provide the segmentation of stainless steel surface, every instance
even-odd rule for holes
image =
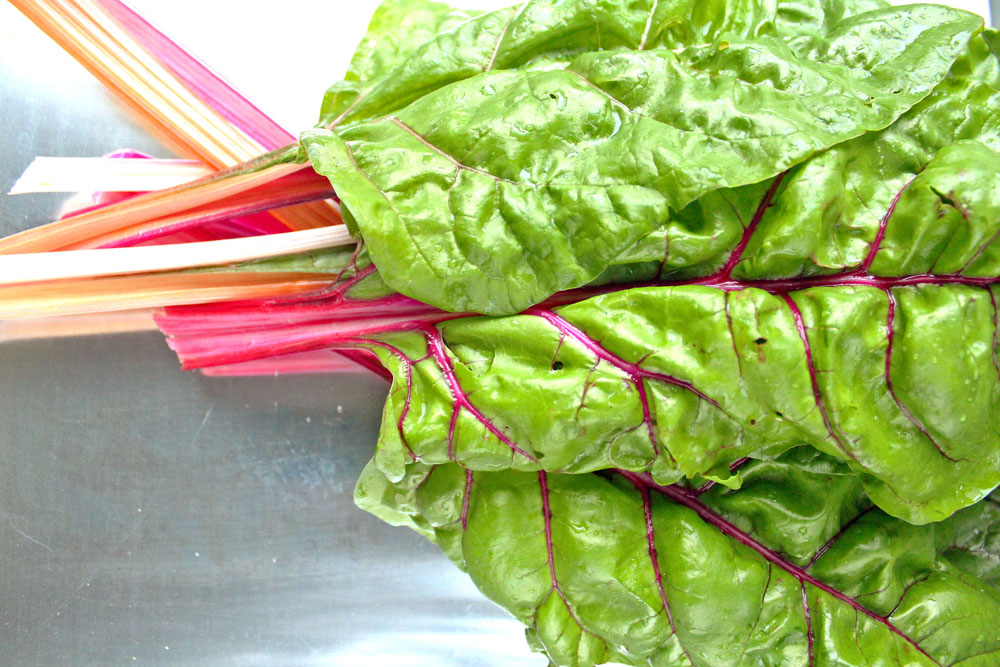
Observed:
[[[0,665],[529,665],[546,663],[526,650],[522,627],[480,596],[468,580],[430,544],[408,530],[388,527],[352,506],[353,484],[373,449],[385,385],[368,376],[312,376],[218,380],[182,372],[157,333],[0,344]],[[0,7],[0,189],[5,192],[34,155],[97,155],[125,145],[166,156],[91,77],[4,2]],[[65,198],[59,196],[0,197],[0,235],[49,220]],[[310,97],[317,99],[328,76],[323,75]],[[297,35],[287,35],[285,46],[292,51]]]

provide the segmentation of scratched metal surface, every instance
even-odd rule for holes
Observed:
[[[0,344],[0,665],[208,664],[213,665],[528,665],[546,662],[528,653],[520,625],[481,597],[464,575],[418,535],[385,525],[352,506],[353,483],[372,452],[385,385],[367,376],[210,379],[181,371],[158,333]],[[97,155],[124,145],[165,155],[92,78],[4,2],[0,8],[0,185],[4,193],[34,155]],[[52,219],[64,196],[0,197],[0,235]]]

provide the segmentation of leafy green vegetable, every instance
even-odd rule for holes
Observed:
[[[391,523],[409,526],[436,542],[486,594],[527,625],[529,642],[559,665],[985,665],[1000,662],[1000,502],[1000,376],[997,284],[1000,270],[1000,37],[967,13],[927,5],[890,9],[878,0],[794,0],[778,2],[530,0],[514,8],[473,16],[427,0],[392,0],[380,8],[346,78],[326,94],[320,129],[303,136],[305,155],[331,180],[366,244],[356,252],[267,263],[285,271],[318,265],[343,268],[331,292],[291,303],[222,307],[217,320],[171,323],[189,338],[171,342],[186,361],[223,363],[302,349],[371,350],[394,376],[376,454],[357,487],[358,504]],[[443,313],[406,296],[446,309],[517,316],[481,317]],[[237,311],[246,331],[211,328]],[[215,335],[240,356],[215,355]]]
[[[316,169],[328,176],[355,220],[385,281],[401,293],[445,309],[496,314],[516,312],[556,292],[590,282],[631,245],[667,221],[669,213],[714,190],[759,182],[830,146],[886,126],[930,92],[981,25],[978,17],[935,6],[881,10],[844,20],[822,41],[803,50],[765,33],[755,14],[725,14],[726,31],[696,31],[700,39],[725,35],[709,44],[689,44],[693,31],[666,29],[677,5],[653,3],[655,12],[622,11],[581,1],[555,4],[540,1],[478,17],[426,43],[351,108],[335,131],[316,130],[301,139]]]
[[[975,140],[1000,151],[1000,90],[991,84],[991,72],[1000,70],[1000,60],[985,49],[986,40],[977,36],[969,53],[962,56],[949,78],[889,128],[833,147],[787,172],[767,207],[760,208],[760,202],[773,181],[711,193],[672,217],[668,223],[617,258],[619,263],[637,263],[631,270],[643,280],[659,276],[682,278],[708,275],[724,265],[749,224],[757,216],[755,228],[732,274],[749,280],[826,274],[859,266],[865,261],[893,199],[930,161],[937,152],[955,142]],[[922,244],[921,236],[907,242],[908,227],[894,213],[890,227],[899,231],[914,253],[934,256],[937,251]],[[889,271],[884,275],[900,275],[901,266],[886,266],[881,259],[869,268],[874,273]],[[989,159],[971,161],[973,168],[989,168]],[[983,37],[996,36],[995,31],[987,31]]]
[[[259,320],[273,326],[276,317],[307,323],[365,315],[357,326],[314,330],[324,346],[368,347],[378,354],[397,379],[386,408],[376,461],[386,475],[397,480],[412,458],[433,464],[455,461],[476,470],[516,469],[574,473],[613,468],[650,473],[661,484],[699,477],[738,487],[732,464],[746,457],[772,457],[804,443],[848,463],[879,507],[916,524],[941,519],[985,496],[1000,480],[997,413],[996,300],[991,286],[1000,271],[1000,154],[1000,94],[994,87],[996,34],[988,30],[948,58],[949,76],[888,128],[837,144],[773,179],[710,192],[673,215],[669,224],[619,255],[600,283],[659,277],[672,285],[605,294],[594,288],[537,308],[518,318],[445,321],[401,298],[362,251],[327,300],[347,308],[337,313],[307,304]],[[572,19],[608,11],[605,5],[569,2],[539,23],[527,22],[495,51],[515,63],[528,35],[544,35],[526,69],[473,75],[430,93],[393,115],[366,122],[351,115],[375,98],[360,92],[338,133],[373,132],[371,141],[355,141],[358,155],[378,143],[378,133],[404,131],[401,119],[443,99],[438,127],[446,126],[455,91],[477,90],[484,76],[514,77],[580,74],[628,103],[670,90],[658,84],[617,90],[618,63],[658,58],[740,84],[766,74],[763,98],[798,87],[808,92],[818,54],[835,54],[843,63],[865,58],[866,77],[877,70],[863,44],[878,42],[883,65],[910,56],[915,44],[949,35],[949,49],[966,40],[944,21],[967,22],[967,15],[924,5],[893,14],[909,32],[891,26],[884,8],[857,15],[868,3],[816,3],[818,24],[792,23],[807,7],[750,5],[723,15],[757,37],[659,52],[625,48],[591,52],[592,23],[579,23],[580,36],[556,39]],[[351,77],[365,91],[405,80],[403,69],[431,53],[391,34],[411,18],[404,3],[390,3],[377,18],[355,61]],[[429,33],[458,19],[441,4],[418,3]],[[253,337],[260,350],[287,339],[304,350],[310,338],[278,331]],[[439,47],[467,31],[492,26],[485,14],[429,41]],[[745,66],[780,52],[784,68],[799,67],[799,75]],[[387,178],[401,177],[399,192],[413,189],[409,172],[391,161],[379,167]],[[425,227],[433,227],[440,199],[421,189]],[[656,20],[669,2],[648,15],[642,38],[667,39]],[[509,21],[538,15],[545,3],[528,2]],[[487,157],[496,149],[487,133],[474,148]],[[382,305],[401,304],[420,316],[377,309]],[[389,42],[383,58],[372,57],[379,39]],[[611,225],[590,246],[622,232]],[[468,171],[449,166],[457,183]],[[329,133],[314,138],[348,145]],[[320,150],[317,165],[336,158]],[[373,186],[356,174],[359,189]],[[703,24],[699,35],[718,35]]]
[[[983,30],[979,37],[971,40],[969,46],[969,51],[957,60],[952,72],[958,76],[965,76],[982,81],[1000,91],[1000,31],[990,28]]]
[[[661,487],[638,475],[614,472],[603,476],[512,472],[468,472],[453,464],[411,464],[402,480],[392,484],[370,465],[356,490],[358,504],[393,523],[411,526],[437,542],[485,593],[529,627],[529,640],[559,665],[591,665],[611,661],[631,665],[689,665],[708,666],[833,664],[854,665],[993,665],[1000,656],[1000,592],[997,585],[1000,509],[995,502],[984,502],[936,525],[911,526],[870,507],[856,475],[822,454],[799,448],[776,461],[747,463],[743,488],[736,491],[717,486],[701,494],[681,487]]]
[[[419,319],[390,312],[401,334],[366,322],[339,334],[318,330],[324,345],[369,346],[395,375],[376,458],[378,465],[393,480],[413,458],[436,465],[451,460],[477,470],[521,469],[571,473],[616,468],[649,472],[661,483],[701,477],[737,487],[740,477],[729,469],[744,457],[771,457],[806,443],[849,464],[884,511],[919,524],[948,516],[986,495],[1000,481],[1000,432],[996,421],[998,363],[995,294],[988,288],[1000,272],[1000,93],[993,87],[995,33],[987,30],[955,58],[949,76],[887,129],[839,143],[778,177],[736,188],[716,189],[672,216],[670,223],[614,259],[615,267],[600,282],[635,281],[641,276],[676,282],[668,285],[586,298],[595,291],[561,296],[562,308],[537,308],[525,316],[507,319],[460,319],[430,326],[424,310]],[[817,25],[800,24],[796,32],[788,18],[806,10],[797,5],[779,5],[776,29],[745,19],[757,34],[755,57],[783,49],[783,64],[799,63],[803,72],[814,72],[814,54],[843,51],[842,60],[866,52],[851,40],[881,29],[883,36],[896,34],[881,23],[887,9],[841,20],[867,4],[820,3]],[[525,24],[548,39],[527,71],[490,73],[506,77],[586,72],[603,87],[613,80],[593,73],[611,61],[673,57],[747,80],[747,48],[694,47],[656,54],[627,48],[579,53],[555,39],[558,22],[553,17],[598,11],[593,4],[568,3],[567,13],[552,15],[548,24]],[[394,83],[423,50],[381,35],[406,19],[406,3],[389,3],[357,58],[352,77],[373,90],[390,71]],[[362,252],[349,280],[330,295],[351,305],[346,315],[399,298]],[[429,94],[386,120],[345,122],[343,133],[403,131],[395,121],[478,84],[481,74]],[[921,7],[900,13],[919,33],[950,31],[927,17],[966,17],[940,8]],[[406,169],[391,161],[380,168],[403,192],[413,185]],[[907,56],[911,41],[879,41],[883,60]],[[419,194],[428,228],[441,221],[433,191]],[[442,5],[427,4],[428,31],[454,18]],[[490,25],[487,14],[431,41],[456,39],[461,31]],[[303,307],[289,320],[308,323],[326,316],[321,308]],[[255,337],[254,344],[268,350],[269,340],[304,340],[280,332]],[[616,99],[642,98],[651,88],[612,90]],[[381,39],[390,39],[382,61],[365,54]],[[591,23],[580,24],[582,48],[591,48]],[[475,149],[489,156],[495,147],[485,134]],[[796,36],[785,45],[768,32]],[[465,178],[450,162],[451,179]],[[837,23],[824,40],[811,39]],[[321,150],[316,163],[335,158]],[[372,142],[355,142],[360,155]],[[608,239],[622,230],[606,225]],[[358,188],[372,187],[357,173]]]
[[[353,64],[346,80],[363,79],[367,93],[346,110],[329,104],[330,93],[320,117],[320,126],[345,125],[397,112],[426,93],[487,71],[558,66],[576,54],[601,50],[675,48],[711,42],[727,32],[752,37],[774,33],[775,6],[769,2],[713,2],[641,0],[622,3],[605,0],[531,0],[480,16],[459,26],[444,18],[450,13],[442,4],[425,0],[398,0],[382,5],[356,55],[355,61],[367,60],[367,43],[390,43],[383,63],[387,66],[362,70]],[[403,38],[394,35],[405,22],[415,31]],[[434,35],[423,44],[419,41],[429,35]]]
[[[852,16],[885,8],[889,4],[883,0],[781,0],[777,5],[775,17],[775,26],[778,33],[787,36],[792,36],[806,42],[810,42],[829,32],[837,23]]]
[[[393,480],[414,457],[431,465],[452,460],[475,470],[513,469],[580,472],[611,468],[649,472],[662,484],[696,476],[738,486],[729,466],[745,457],[769,457],[805,443],[844,461],[861,476],[865,489],[883,510],[914,523],[940,520],[980,499],[1000,482],[996,296],[991,286],[1000,270],[1000,93],[991,85],[997,59],[987,46],[996,34],[988,30],[962,55],[949,77],[891,127],[835,146],[776,179],[711,193],[675,215],[670,224],[615,260],[630,264],[604,282],[677,276],[678,285],[612,293],[559,309],[537,309],[520,318],[460,320],[352,342],[372,345],[397,378],[386,407],[376,463]]]
[[[707,286],[648,287],[613,292],[558,309],[534,309],[518,317],[457,319],[415,331],[381,335],[367,341],[396,379],[387,402],[376,461],[390,477],[397,478],[412,457],[431,465],[453,460],[476,470],[518,469],[576,473],[609,468],[648,471],[662,484],[699,476],[738,486],[729,465],[747,456],[768,457],[805,443],[844,461],[860,475],[871,498],[887,512],[915,523],[939,520],[983,497],[1000,482],[1000,376],[996,362],[996,307],[993,292],[972,285],[896,284],[858,277],[838,285],[772,293],[755,287],[733,291]]]
[[[324,97],[321,113],[323,125],[333,123],[369,93],[373,85],[383,79],[404,62],[412,52],[439,34],[450,30],[479,13],[454,8],[444,3],[430,0],[384,0],[375,11],[365,36],[354,53],[348,71],[343,80],[331,86]]]

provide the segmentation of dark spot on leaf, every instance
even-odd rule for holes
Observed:
[[[561,370],[564,366],[563,362],[559,361],[554,361],[551,365],[551,370],[556,371]]]
[[[962,205],[959,201],[954,198],[954,191],[946,194],[931,186],[931,191],[937,196],[942,205],[949,207],[959,212],[963,218],[968,219],[969,214],[965,206]]]
[[[754,340],[754,342],[758,345],[762,345],[767,343],[768,341],[766,338],[760,337]]]
[[[558,99],[556,94],[552,93],[549,93],[549,98],[553,100],[554,100]]]
[[[775,411],[774,414],[779,418],[783,418],[783,414],[781,412],[777,411]]]
[[[750,425],[753,426],[756,424],[756,420],[754,419],[750,419],[749,422]]]
[[[931,187],[931,189],[943,204],[953,207],[957,207],[954,198],[948,194],[946,194],[935,188]]]

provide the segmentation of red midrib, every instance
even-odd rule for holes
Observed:
[[[538,479],[541,496],[547,554],[551,584],[551,591],[555,591],[562,601],[569,615],[582,632],[593,635],[580,621],[562,590],[559,583],[555,568],[552,528],[551,526],[552,514],[550,506],[550,499],[547,481],[547,475],[545,471],[538,471]]]
[[[700,502],[696,495],[687,490],[674,486],[665,486],[657,484],[647,475],[624,470],[615,470],[638,488],[645,488],[654,490],[669,498],[674,502],[692,510],[704,521],[716,528],[728,537],[754,550],[767,560],[790,574],[802,583],[812,586],[848,605],[857,612],[874,620],[905,641],[937,666],[941,664],[927,653],[915,640],[904,633],[887,618],[869,610],[854,599],[811,576],[802,568],[791,563],[738,528]]]
[[[851,459],[855,459],[854,455],[846,446],[837,433],[827,413],[820,388],[807,330],[800,310],[789,294],[783,294],[782,297],[792,314],[796,330],[804,348],[804,353],[815,403],[829,435],[843,453]]]
[[[652,379],[685,389],[719,410],[725,412],[719,403],[699,390],[691,383],[669,375],[649,370],[627,361],[615,355],[567,320],[549,310],[538,308],[533,308],[525,311],[525,315],[532,315],[540,317],[553,326],[561,333],[571,338],[582,345],[600,359],[625,372],[635,382],[645,379]]]
[[[857,267],[831,275],[757,280],[733,279],[731,273],[739,263],[772,202],[784,175],[777,177],[759,204],[740,241],[720,270],[706,277],[674,281],[660,280],[629,284],[579,288],[559,293],[527,312],[552,314],[551,308],[578,302],[599,295],[636,288],[694,286],[710,287],[728,292],[754,288],[778,295],[815,287],[873,287],[887,292],[896,287],[923,285],[963,285],[986,288],[1000,281],[1000,276],[970,277],[958,274],[925,274],[902,276],[873,276],[868,273],[884,239],[889,220],[901,196],[911,182],[897,192],[881,221],[874,240],[864,260]],[[388,318],[399,323],[380,330],[386,332],[429,326],[448,319],[470,316],[474,313],[446,313],[398,295],[370,302],[352,300],[346,296],[347,289],[376,270],[374,265],[370,265],[328,295],[313,295],[280,302],[271,307],[262,306],[278,318],[288,315],[288,304],[303,303],[302,312],[296,312],[293,304],[291,319],[285,326],[290,329],[307,324],[321,325],[328,321]],[[324,335],[320,329],[309,336],[311,344],[296,338],[294,350],[304,345],[312,349],[319,347],[336,347],[349,333],[339,330],[337,336]],[[181,332],[176,320],[168,316],[164,322],[168,331],[173,326],[179,353],[183,357],[184,337],[194,337],[199,332],[197,323]],[[244,360],[234,355],[191,360],[185,367],[198,367]],[[277,345],[247,357],[269,356],[289,351]],[[699,393],[700,397],[711,402],[691,385],[675,378],[655,377]],[[631,376],[653,378],[649,371],[636,367],[629,370]],[[274,318],[265,317],[252,325],[274,328]],[[225,315],[231,317],[245,315],[252,319],[255,314],[237,309]],[[191,310],[195,322],[202,322],[200,314],[207,311]],[[357,333],[375,333],[362,325]],[[621,361],[616,359],[615,365],[622,369]],[[318,297],[335,296],[327,301]],[[995,362],[1000,375],[1000,362]],[[603,351],[609,362],[611,357]]]
[[[497,427],[477,408],[473,405],[468,396],[462,388],[455,374],[451,360],[447,353],[441,334],[435,327],[429,325],[423,330],[432,357],[435,361],[447,384],[453,399],[453,409],[452,422],[449,428],[449,454],[451,454],[450,446],[453,439],[455,424],[459,411],[465,409],[495,437],[512,451],[534,462],[539,461],[536,457],[522,449]]]
[[[741,239],[723,267],[717,274],[727,279],[731,276],[732,272],[741,259],[757,228],[767,210],[771,205],[778,188],[788,172],[786,171],[778,175],[771,184],[758,206],[750,223],[744,230]]]
[[[675,637],[677,636],[676,627],[666,595],[659,566],[657,550],[655,544],[655,534],[652,513],[651,499],[648,486],[637,486],[642,498],[646,531],[648,552],[661,601],[671,629]],[[677,641],[692,667],[695,665],[693,658],[677,637]]]

